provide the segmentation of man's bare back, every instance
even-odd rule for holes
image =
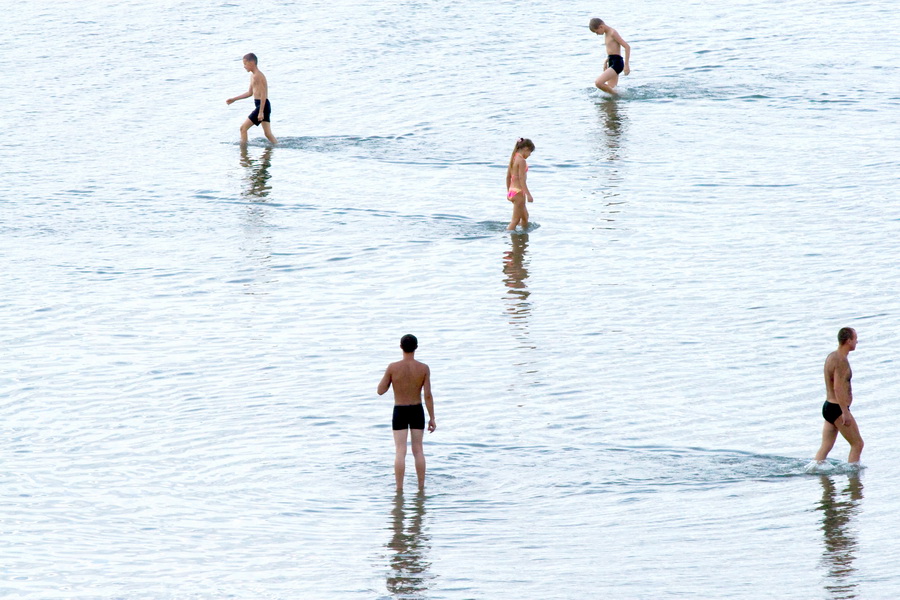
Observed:
[[[837,404],[838,400],[835,391],[836,373],[838,378],[837,382],[839,386],[846,381],[847,406],[852,405],[852,387],[851,385],[852,373],[848,358],[837,351],[834,351],[827,356],[824,367],[824,372],[826,391],[826,400]]]
[[[390,379],[390,385],[393,389],[395,405],[413,405],[422,403],[421,393],[430,373],[428,366],[415,359],[405,359],[389,364],[386,370],[386,374]]]

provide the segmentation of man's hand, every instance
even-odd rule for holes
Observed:
[[[853,417],[848,411],[844,412],[843,412],[841,416],[843,425],[848,426],[852,424],[853,422]]]
[[[623,73],[626,76],[630,74],[630,68],[627,64],[624,68]]]
[[[436,424],[434,419],[432,417],[429,421],[428,425],[428,429],[429,433],[433,432],[436,428]]]
[[[226,104],[228,105],[232,104],[235,100],[232,98],[230,98],[226,100]]]

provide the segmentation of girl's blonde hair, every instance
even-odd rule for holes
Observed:
[[[534,142],[527,138],[519,138],[516,142],[509,163],[507,174],[507,187],[508,189],[511,177],[511,173],[516,153],[523,149],[527,149],[533,152],[535,148]]]

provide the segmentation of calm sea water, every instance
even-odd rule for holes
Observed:
[[[882,2],[624,3],[598,13],[595,2],[454,2],[35,2],[4,5],[5,138],[0,143],[1,354],[0,391],[0,595],[21,598],[581,599],[586,598],[896,598],[900,591],[898,527],[898,312],[900,42],[896,6]],[[426,438],[428,493],[394,497],[389,396],[377,397],[374,387],[407,331],[420,337],[419,358],[432,366],[438,430]],[[858,329],[854,410],[867,443],[862,476],[845,469],[847,445],[840,439],[824,476],[803,473],[820,440],[823,360],[844,325]],[[268,78],[278,147],[268,149],[257,128],[245,152],[236,142],[251,101],[224,104],[249,84],[239,58],[253,50]],[[603,61],[602,44],[585,27],[590,16],[606,18],[633,46],[632,71],[614,102],[591,87]],[[518,136],[531,137],[532,230],[506,234],[505,166]]]

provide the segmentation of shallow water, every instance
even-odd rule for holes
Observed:
[[[585,28],[597,7],[587,3],[465,2],[451,4],[269,3],[256,12],[238,4],[107,2],[16,5],[0,34],[8,59],[8,134],[0,144],[3,368],[0,372],[1,476],[0,594],[24,598],[861,598],[896,596],[895,437],[897,277],[898,49],[893,6],[871,2],[797,5],[760,0],[727,7],[687,1],[621,7],[620,14],[601,14],[633,45],[632,72],[613,101],[590,87],[602,61],[601,42]],[[433,373],[438,429],[426,438],[428,494],[394,496],[389,398],[374,389],[405,332],[415,332]],[[853,408],[867,443],[862,474],[845,466],[847,444],[839,440],[826,475],[804,472],[819,443],[822,362],[845,324],[858,329]],[[223,103],[248,85],[239,56],[256,51],[269,81],[277,148],[267,148],[258,130],[245,152],[236,141],[251,102]],[[502,181],[514,139],[531,137],[532,229],[510,236]]]

